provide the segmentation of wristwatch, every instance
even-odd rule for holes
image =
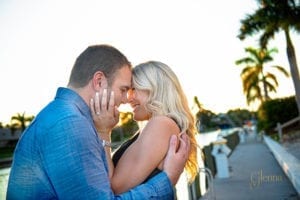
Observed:
[[[105,141],[107,140],[102,140],[102,146],[105,147],[111,147],[111,142]]]

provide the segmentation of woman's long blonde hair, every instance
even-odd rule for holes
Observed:
[[[195,120],[188,106],[188,102],[184,92],[176,75],[169,66],[161,62],[155,61],[147,61],[149,62],[142,63],[133,68],[133,85],[136,89],[148,91],[149,95],[148,101],[146,104],[146,108],[152,116],[163,115],[167,116],[175,120],[181,131],[185,131],[189,137],[191,142],[191,147],[188,160],[185,166],[185,169],[188,175],[189,182],[192,182],[195,178],[198,172],[197,153],[197,144],[195,136],[196,132],[195,124]]]

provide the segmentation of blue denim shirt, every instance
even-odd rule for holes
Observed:
[[[105,152],[100,140],[97,136],[96,130],[93,124],[89,107],[78,94],[71,90],[66,88],[58,88],[55,99],[46,106],[35,118],[29,127],[25,130],[20,139],[15,150],[13,161],[9,178],[7,193],[7,199],[97,199],[174,199],[172,186],[166,174],[162,172],[147,182],[123,194],[115,196],[111,189],[108,174],[108,167],[105,156]]]

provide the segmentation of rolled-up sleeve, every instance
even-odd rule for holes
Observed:
[[[151,199],[168,200],[172,200],[174,199],[174,195],[172,185],[170,181],[165,172],[162,172],[152,178],[144,184],[138,186],[128,192],[116,197],[116,199]]]

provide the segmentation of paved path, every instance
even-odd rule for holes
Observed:
[[[215,178],[213,182],[216,200],[295,200],[300,199],[297,195],[296,191],[291,183],[284,173],[271,152],[269,150],[267,146],[262,142],[257,142],[253,136],[249,136],[244,144],[239,144],[229,158],[230,174],[230,178]]]

